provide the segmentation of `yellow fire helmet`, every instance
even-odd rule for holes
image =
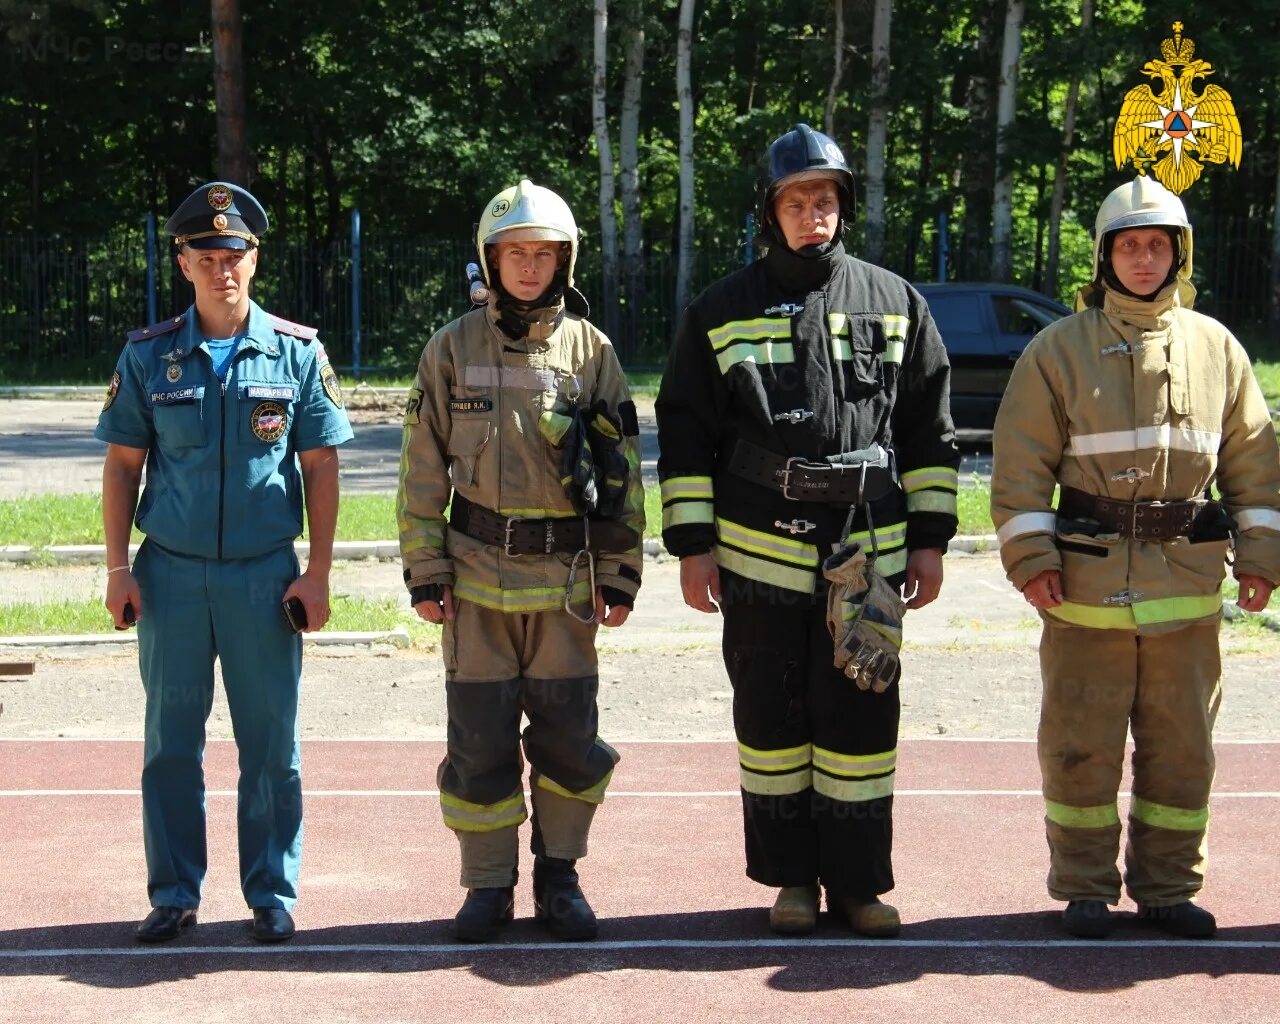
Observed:
[[[492,286],[494,282],[490,278],[491,269],[485,253],[485,246],[502,241],[566,241],[569,246],[566,287],[571,287],[578,246],[578,231],[572,212],[563,199],[550,189],[536,185],[523,178],[516,186],[508,188],[494,196],[485,207],[477,228],[476,245],[486,283]]]

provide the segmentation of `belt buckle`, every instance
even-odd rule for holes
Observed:
[[[515,552],[511,549],[515,527],[520,523],[525,521],[522,517],[514,516],[510,516],[506,518],[504,529],[504,541],[502,546],[504,554],[510,557],[520,557],[519,553]]]
[[[790,457],[786,461],[781,473],[782,480],[780,489],[784,499],[795,501],[799,501],[799,498],[789,493],[790,483],[790,479],[793,472],[793,467],[795,463],[803,462],[804,460],[799,457]]]
[[[831,466],[812,463],[804,457],[791,457],[787,459],[781,474],[782,480],[780,489],[784,499],[802,502],[803,498],[790,493],[791,477],[795,471],[794,464],[799,463],[805,464],[804,468],[813,473],[828,472],[832,470]]]

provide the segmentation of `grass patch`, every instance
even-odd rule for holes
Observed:
[[[960,481],[957,497],[957,509],[959,522],[958,533],[962,535],[979,535],[995,533],[990,514],[990,503],[991,493],[989,484],[976,474],[971,474],[970,479]]]
[[[112,621],[99,598],[70,601],[26,602],[0,605],[0,636],[35,636],[109,633],[113,631]],[[376,600],[335,595],[332,601],[332,616],[326,627],[326,631],[376,632],[404,628],[416,649],[429,650],[439,647],[441,627],[422,622],[410,608],[398,604],[393,597]]]
[[[75,544],[102,544],[104,540],[100,493],[66,495],[48,494],[0,501],[0,545],[29,545],[35,547]],[[137,542],[143,538],[134,530],[132,539]]]

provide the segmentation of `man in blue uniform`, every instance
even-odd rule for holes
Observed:
[[[296,726],[302,643],[284,616],[281,603],[296,598],[305,613],[304,631],[321,630],[329,617],[328,581],[338,505],[338,445],[352,438],[339,384],[315,330],[269,315],[248,297],[267,216],[254,196],[234,185],[216,181],[196,189],[171,217],[164,230],[174,236],[180,270],[195,287],[196,303],[180,316],[131,332],[110,383],[95,435],[108,444],[102,481],[108,576],[105,603],[119,628],[138,623],[141,674],[147,700],[142,784],[144,833],[151,912],[135,931],[140,942],[167,941],[195,923],[207,863],[203,771],[204,726],[212,704],[214,659],[219,659],[239,753],[238,827],[241,886],[253,914],[252,935],[265,943],[291,938],[302,838],[300,759]],[[311,536],[307,570],[300,574],[292,543],[301,532],[304,495]],[[145,541],[130,567],[128,542],[134,514]],[[144,466],[147,486],[137,499]]]

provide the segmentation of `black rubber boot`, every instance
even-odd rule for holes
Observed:
[[[1111,934],[1114,924],[1108,905],[1104,901],[1091,899],[1071,900],[1062,914],[1062,926],[1070,935],[1080,938],[1106,938]]]
[[[514,918],[513,887],[500,888],[482,888],[470,889],[464,902],[454,919],[453,936],[460,941],[481,943],[492,941],[497,935],[500,927],[510,922]]]
[[[1139,919],[1158,928],[1171,935],[1184,938],[1211,938],[1216,932],[1216,919],[1211,912],[1189,901],[1185,901],[1172,905],[1155,907],[1139,906],[1138,915]]]
[[[598,933],[598,925],[596,917],[580,888],[574,861],[539,856],[534,859],[533,884],[535,908],[535,919],[543,924],[555,938],[565,941],[581,941],[595,939]]]

